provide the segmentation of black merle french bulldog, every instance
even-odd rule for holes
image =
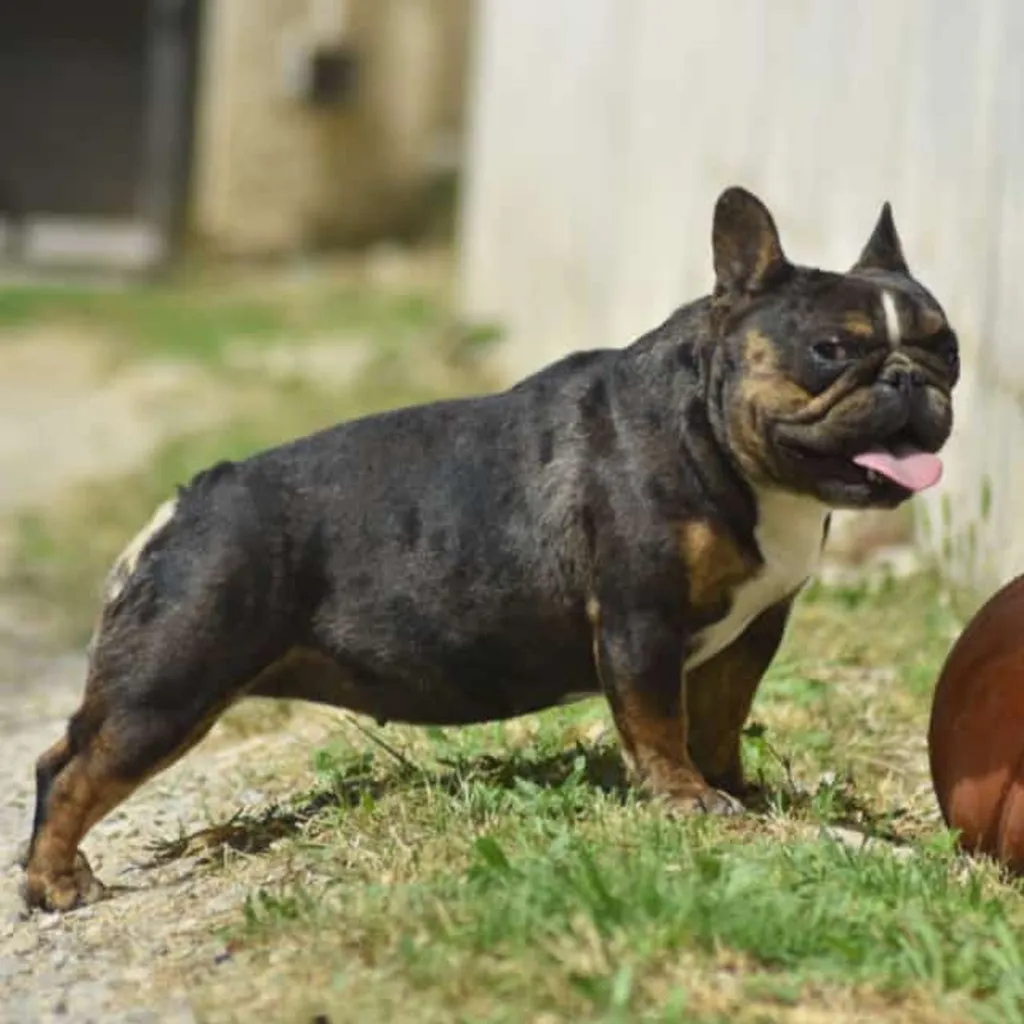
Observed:
[[[591,694],[607,697],[627,760],[641,783],[682,810],[729,811],[744,790],[739,737],[757,687],[780,642],[795,594],[814,571],[833,508],[894,507],[939,479],[938,455],[952,427],[951,392],[959,374],[957,339],[937,301],[908,272],[888,205],[853,270],[835,274],[788,263],[769,212],[753,194],[731,187],[718,199],[712,228],[716,287],[627,348],[573,354],[500,394],[401,409],[340,425],[235,463],[221,463],[193,478],[126,548],[111,573],[92,648],[84,697],[64,736],[37,761],[37,810],[26,863],[28,903],[66,911],[104,892],[77,848],[88,830],[137,787],[191,749],[232,702],[249,695],[306,699],[404,723],[458,724],[510,718]]]

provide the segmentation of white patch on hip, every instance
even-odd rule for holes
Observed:
[[[109,603],[116,599],[135,570],[139,560],[147,545],[172,519],[177,507],[177,499],[169,499],[158,506],[148,522],[127,545],[115,561],[108,577],[105,593],[105,600]]]
[[[797,591],[811,576],[819,563],[823,544],[825,521],[831,510],[813,498],[775,490],[762,490],[757,492],[758,522],[754,532],[763,563],[759,572],[734,590],[728,615],[699,633],[692,651],[684,665],[684,670],[692,669],[706,662],[733,643],[761,613]]]
[[[888,340],[891,345],[895,347],[899,346],[902,340],[899,314],[894,297],[888,290],[882,289],[881,294],[881,301]]]

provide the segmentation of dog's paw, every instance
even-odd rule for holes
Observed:
[[[103,899],[106,895],[106,888],[94,875],[84,854],[78,852],[72,870],[60,872],[46,872],[29,868],[22,886],[22,896],[28,908],[36,908],[49,911],[67,912]]]
[[[706,787],[699,790],[683,794],[664,796],[660,798],[669,814],[675,817],[689,817],[696,814],[705,814],[719,816],[734,816],[744,813],[745,809],[741,802],[729,794],[711,787]]]
[[[724,816],[731,816],[742,814],[745,809],[743,804],[735,797],[722,790],[709,788],[697,798],[699,809],[705,813]]]

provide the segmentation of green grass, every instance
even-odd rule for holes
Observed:
[[[757,809],[743,818],[674,820],[627,787],[601,701],[501,724],[459,730],[348,727],[313,758],[319,784],[293,807],[234,822],[231,845],[265,860],[261,872],[281,871],[282,883],[254,885],[226,932],[233,957],[219,966],[197,965],[190,974],[202,1020],[265,1012],[280,1020],[383,1021],[620,1021],[933,1020],[1024,1021],[1024,899],[989,863],[965,864],[938,820],[927,779],[923,741],[931,687],[956,625],[935,579],[926,576],[837,591],[814,587],[800,604],[791,633],[758,698],[744,748],[749,771],[764,787]],[[847,824],[885,840],[853,850],[820,829]]]
[[[16,330],[45,324],[68,326],[100,335],[122,356],[188,358],[216,365],[222,362],[228,347],[239,344],[258,345],[325,332],[371,335],[375,343],[441,330],[445,326],[443,310],[434,292],[422,286],[393,292],[345,280],[316,280],[312,284],[287,287],[278,283],[240,285],[216,280],[184,280],[167,284],[106,289],[62,284],[7,285],[0,290],[0,347],[5,336],[15,336]]]

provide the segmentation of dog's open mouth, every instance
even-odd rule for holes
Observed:
[[[866,484],[874,491],[918,493],[936,485],[943,475],[943,462],[938,455],[925,449],[904,431],[883,440],[852,447],[847,454],[825,453],[805,445],[782,440],[783,446],[800,459],[813,465],[818,475],[846,485],[859,486]]]
[[[874,447],[853,456],[852,462],[867,470],[869,482],[876,482],[873,477],[887,479],[914,493],[923,491],[937,484],[942,477],[943,462],[936,454],[924,451],[907,441],[896,441],[887,445]]]

